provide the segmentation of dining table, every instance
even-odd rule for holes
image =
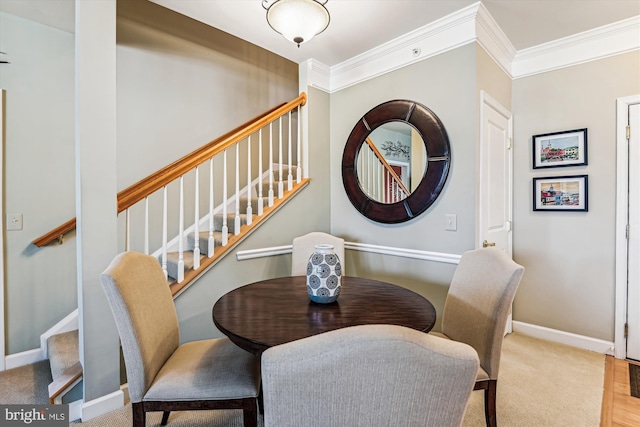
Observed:
[[[306,276],[289,276],[268,279],[244,285],[225,294],[216,301],[212,309],[212,316],[215,326],[233,342],[245,350],[258,355],[270,347],[345,327],[370,324],[393,324],[427,332],[433,328],[436,318],[436,310],[430,301],[418,293],[401,286],[375,279],[345,276],[341,280],[342,289],[338,299],[334,303],[324,304],[311,301],[307,293]]]

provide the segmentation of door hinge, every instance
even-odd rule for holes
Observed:
[[[512,231],[512,222],[510,221],[506,221],[505,225],[506,231]]]
[[[509,149],[509,151],[512,147],[512,138],[508,138],[507,141],[507,149]]]
[[[631,129],[630,125],[627,125],[626,128],[626,139],[628,139],[628,141],[631,137]]]
[[[625,323],[624,330],[624,337],[625,339],[628,338],[628,323]]]
[[[625,232],[625,236],[627,240],[629,239],[630,231],[630,226],[628,223],[626,226]]]

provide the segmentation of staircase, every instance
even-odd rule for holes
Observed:
[[[287,202],[298,192],[308,184],[308,178],[297,184],[293,184],[291,190],[283,190],[282,198],[275,198],[270,206],[261,207],[260,194],[267,195],[274,192],[273,188],[287,188],[287,182],[277,181],[271,186],[267,183],[262,184],[262,188],[255,186],[253,191],[254,197],[239,197],[237,205],[237,211],[230,212],[234,207],[228,209],[229,213],[214,213],[211,230],[196,232],[192,230],[185,233],[184,244],[185,248],[181,260],[179,251],[167,251],[166,256],[166,272],[169,285],[173,296],[177,297],[188,285],[205,272],[243,240],[265,220]],[[162,250],[158,250],[154,254],[162,265],[165,265]],[[289,173],[289,168],[285,166],[282,170],[282,175],[286,177]],[[208,215],[200,219],[200,223],[206,224],[209,220]],[[213,254],[209,257],[210,244],[212,247]],[[179,246],[175,240],[171,246]]]
[[[161,264],[174,298],[184,291],[307,185],[310,179],[303,177],[301,162],[303,146],[301,140],[300,108],[306,104],[306,94],[302,93],[299,97],[285,104],[275,107],[118,193],[118,213],[125,216],[125,251],[135,250],[155,256]],[[47,356],[50,360],[53,380],[49,387],[50,403],[67,403],[82,398],[82,367],[79,356],[78,330],[51,336],[47,340]],[[64,235],[75,229],[76,221],[72,219],[33,241],[34,246],[43,247],[57,241],[62,244]],[[162,222],[162,243],[159,249],[150,254],[150,224]],[[203,184],[207,189],[201,192],[199,168],[208,172],[209,180]],[[195,182],[195,189],[191,194],[184,190],[185,177]],[[186,211],[193,211],[193,225],[184,229]],[[170,199],[168,186],[178,187],[179,198]],[[207,213],[201,217],[200,199],[209,204]],[[160,212],[154,211],[152,207],[159,199],[163,203]],[[170,217],[179,217],[179,224],[167,224]],[[143,224],[143,230],[131,230],[131,224]],[[185,199],[190,199],[195,205],[186,206]],[[168,233],[175,233],[175,237],[168,242]],[[235,186],[235,190],[230,197],[227,191]],[[297,119],[292,118],[292,112],[297,112]],[[214,188],[220,191],[214,198]],[[297,137],[293,136],[294,125]]]

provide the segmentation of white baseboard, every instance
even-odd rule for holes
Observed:
[[[69,403],[69,422],[80,420],[82,417],[82,412],[83,400],[81,399],[76,401]]]
[[[83,422],[100,416],[124,406],[124,393],[120,390],[119,390],[109,394],[85,403],[82,406],[82,414],[81,418]]]
[[[10,355],[5,357],[5,368],[10,369],[15,368],[37,362],[45,359],[44,352],[39,348],[30,350],[23,352]]]
[[[51,336],[60,333],[67,332],[71,330],[78,329],[78,309],[76,309],[47,331],[40,336],[40,348],[34,349],[19,353],[5,356],[5,369],[11,369],[37,362],[47,358],[47,339]]]
[[[579,348],[603,354],[614,355],[614,343],[607,341],[576,334],[553,329],[517,321],[512,322],[514,332],[518,332],[526,335]]]

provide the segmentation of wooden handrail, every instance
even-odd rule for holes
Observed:
[[[397,174],[391,167],[382,154],[375,145],[371,139],[367,137],[366,141],[370,149],[372,150],[387,172],[389,172],[392,177],[394,181],[396,181],[401,190],[407,195],[411,193],[406,187],[399,176]]]
[[[73,218],[60,226],[40,237],[36,239],[32,242],[35,246],[40,247],[44,246],[56,240],[62,243],[62,239],[65,234],[72,231],[76,228],[76,218]]]
[[[121,191],[117,195],[117,214],[122,212],[201,164],[257,131],[286,113],[300,106],[305,106],[308,96],[303,92],[297,98],[273,108],[217,138],[205,145]],[[39,248],[57,240],[61,240],[64,234],[75,229],[76,220],[75,218],[36,239],[32,243]]]

